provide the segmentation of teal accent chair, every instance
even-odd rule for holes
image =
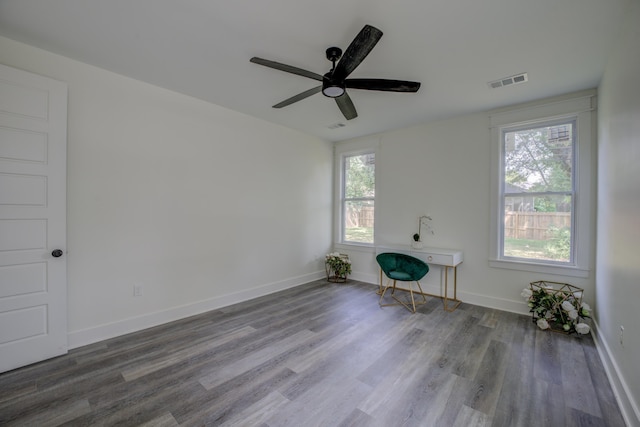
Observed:
[[[406,308],[412,313],[415,313],[417,305],[426,303],[426,298],[419,282],[429,271],[429,266],[423,261],[414,257],[405,254],[395,253],[381,253],[376,256],[376,260],[384,273],[388,279],[386,285],[381,292],[379,302],[380,306],[398,305],[398,303]],[[391,295],[397,303],[387,304],[383,304],[385,294],[390,287],[392,288]],[[395,294],[396,290],[401,290],[409,293],[409,299],[400,299]],[[422,300],[417,303],[414,295],[413,284],[415,282]],[[396,281],[408,282],[408,289],[396,289]]]

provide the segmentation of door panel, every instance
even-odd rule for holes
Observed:
[[[0,128],[0,159],[9,160],[15,160],[29,162],[46,163],[46,157],[47,135],[43,133],[33,132],[28,132],[24,130],[19,130],[8,128]]]
[[[47,221],[44,219],[27,219],[23,220],[9,219],[0,219],[0,236],[2,236],[0,243],[0,251],[7,252],[29,251],[46,250],[46,237]]]
[[[45,176],[20,175],[12,174],[0,174],[0,199],[0,203],[4,205],[45,206],[46,202],[46,197],[47,185]]]
[[[40,292],[46,292],[47,275],[46,262],[37,263],[5,266],[0,267],[0,298],[25,295]]]
[[[0,65],[0,373],[67,352],[66,256],[55,258],[50,253],[55,249],[66,251],[66,142],[67,88],[65,83]]]

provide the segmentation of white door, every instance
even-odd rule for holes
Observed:
[[[12,369],[62,354],[67,353],[66,264],[66,163],[67,87],[65,83],[0,65],[0,373]]]

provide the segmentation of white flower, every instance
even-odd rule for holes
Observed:
[[[564,301],[562,304],[562,309],[568,312],[573,311],[575,311],[575,308],[572,303],[568,301]]]
[[[536,323],[540,329],[544,330],[549,328],[549,326],[548,322],[544,319],[539,319]]]
[[[576,310],[572,310],[568,312],[568,314],[569,318],[573,320],[577,320],[578,316],[578,311]]]
[[[574,297],[578,299],[582,297],[582,292],[577,291],[579,292],[574,292]]]
[[[521,295],[523,298],[528,299],[532,296],[532,291],[530,289],[526,288],[522,291]]]
[[[590,326],[585,323],[577,323],[575,327],[576,331],[581,334],[588,334],[590,331]]]

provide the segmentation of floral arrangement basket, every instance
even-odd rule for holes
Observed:
[[[588,304],[582,302],[583,289],[564,283],[545,281],[530,282],[530,288],[525,288],[521,294],[526,300],[532,314],[532,319],[540,329],[568,333],[589,334],[590,326],[583,320],[591,317],[591,309]]]
[[[341,283],[346,282],[348,274],[351,274],[351,262],[348,254],[342,254],[338,252],[334,252],[326,255],[325,260],[325,266],[328,281]]]

